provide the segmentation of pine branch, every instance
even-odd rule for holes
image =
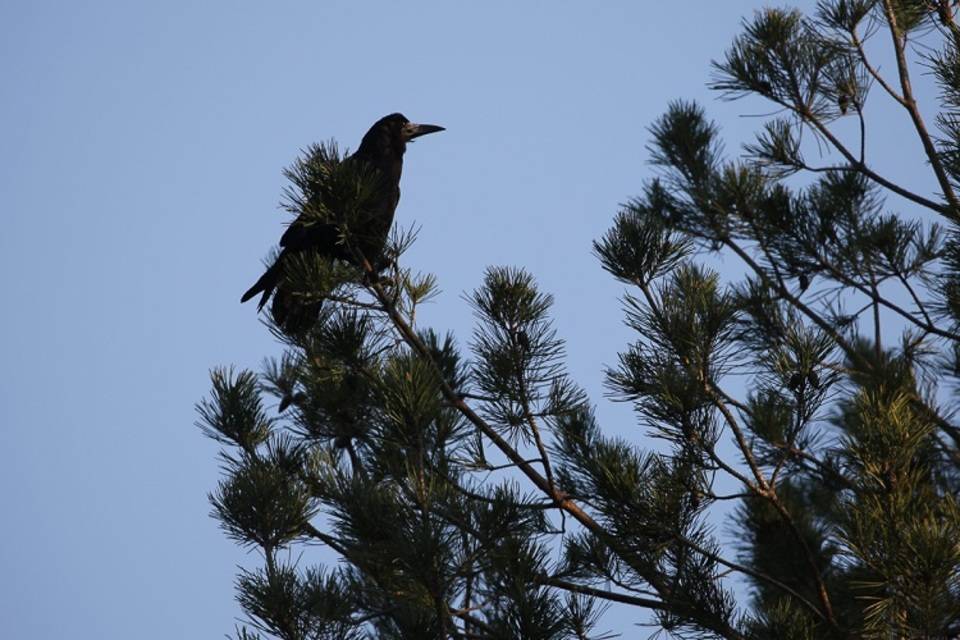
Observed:
[[[897,269],[896,275],[913,300],[928,326],[933,325],[933,321],[927,311],[926,307],[918,296],[914,289],[910,284],[908,279]]]
[[[936,325],[924,311],[924,320],[920,319],[896,303],[881,295],[875,285],[866,285],[850,278],[829,261],[821,258],[815,253],[811,253],[817,257],[816,264],[818,268],[832,276],[835,280],[844,285],[855,289],[860,293],[869,298],[874,306],[880,305],[892,311],[925,332],[956,341],[960,340],[960,334],[950,330],[942,329]],[[905,279],[899,273],[897,274],[911,293],[915,301],[923,308],[921,304]]]
[[[866,370],[872,366],[866,361],[860,353],[819,314],[814,311],[797,297],[791,293],[785,285],[772,282],[767,274],[746,251],[728,236],[722,239],[723,244],[731,249],[760,278],[762,282],[797,309],[828,335],[833,341],[852,361]]]
[[[860,61],[870,74],[894,101],[902,106],[907,107],[906,103],[903,97],[897,93],[894,89],[871,63],[864,49],[863,43],[854,27],[850,30],[851,40],[857,50]]]
[[[705,389],[708,395],[722,414],[735,435],[739,447],[758,482],[758,495],[768,500],[778,512],[786,523],[804,552],[814,579],[817,585],[818,593],[826,620],[835,628],[840,628],[835,618],[827,589],[819,570],[816,565],[811,550],[797,528],[790,513],[786,509],[777,496],[775,487],[769,483],[760,470],[737,422],[718,394],[714,392],[712,386],[705,383]]]
[[[709,454],[719,466],[753,490],[762,491],[766,490],[767,483],[762,473],[757,465],[738,425],[724,405],[718,400],[711,383],[704,378],[703,384],[705,391],[721,412],[735,435],[739,447],[752,472],[757,483],[756,487],[744,476],[730,466],[717,455],[713,446],[709,446]],[[643,294],[648,306],[661,323],[664,323],[663,314],[647,283],[636,281],[637,285]]]
[[[788,102],[773,96],[766,96],[772,101],[791,111],[808,123],[832,145],[844,158],[848,163],[850,169],[863,175],[880,185],[912,202],[943,215],[952,220],[957,217],[951,213],[951,207],[942,205],[917,194],[893,182],[869,168],[862,159],[857,159],[850,151],[817,116],[808,109],[805,105]]]
[[[733,415],[713,388],[713,384],[705,380],[702,387],[717,409],[718,409],[734,435],[738,447],[755,478],[757,483],[755,489],[759,495],[767,495],[771,490],[770,484],[760,469],[747,442],[742,430]]]
[[[566,494],[550,485],[546,478],[542,476],[490,425],[483,420],[441,376],[439,380],[442,393],[448,402],[473,424],[542,492],[556,502],[559,507],[568,513],[583,526],[614,549],[620,547],[610,534]],[[409,346],[430,362],[434,362],[426,346],[405,320],[377,280],[372,265],[362,256],[357,256],[369,279],[369,287],[386,310],[392,322]],[[745,640],[733,627],[704,617],[698,612],[690,612],[691,618],[707,628],[730,640]],[[641,567],[630,565],[652,586],[660,593],[669,593],[669,588],[662,578]]]
[[[902,104],[908,111],[922,145],[942,191],[951,208],[946,213],[947,217],[955,221],[960,219],[960,203],[942,163],[933,141],[928,132],[914,96],[910,75],[905,53],[906,36],[898,25],[896,15],[890,0],[882,0],[883,9],[889,28],[896,57],[903,98]]]
[[[656,610],[672,612],[677,612],[675,608],[663,601],[623,594],[591,587],[570,582],[554,576],[538,576],[537,583],[558,588],[567,591],[600,598],[606,600]]]
[[[794,598],[818,618],[826,622],[830,622],[823,611],[814,603],[809,601],[802,595],[788,585],[762,572],[754,570],[746,566],[727,559],[717,554],[712,552],[693,541],[681,536],[679,541],[705,557],[711,560],[780,590]]]
[[[519,386],[519,396],[521,401],[521,405],[525,420],[530,428],[543,466],[546,479],[552,493],[556,492],[552,469],[550,464],[549,457],[540,434],[540,432],[530,406],[526,377],[520,363],[518,363],[516,375]]]

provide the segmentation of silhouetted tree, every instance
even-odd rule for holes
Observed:
[[[351,215],[361,215],[365,176],[344,168],[335,149],[314,147],[299,161],[293,202],[323,201],[343,222],[343,242],[355,259],[342,264],[300,255],[288,274],[296,290],[330,301],[311,330],[291,336],[275,330],[288,348],[262,372],[214,370],[212,397],[199,405],[203,430],[224,445],[225,478],[211,496],[215,515],[237,543],[262,550],[265,566],[238,576],[239,601],[251,621],[239,637],[320,638],[598,638],[592,630],[609,602],[651,610],[661,628],[688,638],[951,638],[960,636],[960,427],[955,419],[954,385],[960,372],[960,32],[952,1],[828,0],[810,17],[788,9],[758,12],[718,63],[713,86],[729,97],[758,94],[778,107],[739,160],[722,154],[717,128],[694,103],[676,102],[652,127],[651,157],[658,171],[594,247],[604,269],[629,287],[624,310],[636,337],[605,376],[615,397],[633,403],[643,427],[670,445],[660,454],[603,434],[586,396],[563,370],[563,343],[550,325],[551,300],[525,271],[492,267],[470,299],[478,320],[466,357],[453,339],[416,325],[416,306],[433,293],[434,278],[412,274],[401,265],[410,236],[393,238],[390,270],[379,276],[351,242]],[[916,135],[901,142],[922,149],[937,193],[905,184],[866,158],[870,90],[896,104]],[[343,560],[333,568],[317,569],[284,550],[304,543],[324,544]],[[712,534],[711,510],[735,500],[736,545],[724,545]],[[744,279],[727,283],[705,265],[719,251],[743,265]],[[913,79],[928,70],[937,81],[940,95],[918,100]],[[281,398],[286,412],[268,416],[263,393]],[[815,163],[803,153],[814,141],[822,152]],[[747,585],[749,600],[736,601],[736,585]],[[892,56],[883,70],[867,54]]]

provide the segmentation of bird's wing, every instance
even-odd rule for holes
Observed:
[[[281,237],[279,244],[284,248],[289,248],[293,249],[302,247],[307,239],[308,233],[307,227],[302,224],[299,218],[291,223]]]
[[[283,249],[294,251],[312,250],[329,257],[341,257],[342,249],[339,245],[339,232],[336,225],[328,223],[314,223],[308,225],[301,223],[299,218],[289,226],[280,239],[280,245]]]

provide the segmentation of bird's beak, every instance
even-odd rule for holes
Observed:
[[[429,124],[419,124],[411,123],[407,125],[408,133],[408,140],[412,140],[418,137],[432,133],[445,130],[445,128],[441,126]]]

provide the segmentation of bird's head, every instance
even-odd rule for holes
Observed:
[[[419,124],[411,122],[406,117],[399,113],[393,113],[382,118],[373,125],[364,137],[358,151],[363,150],[369,153],[394,153],[402,155],[405,151],[407,143],[421,136],[444,130],[442,126],[427,124]]]

